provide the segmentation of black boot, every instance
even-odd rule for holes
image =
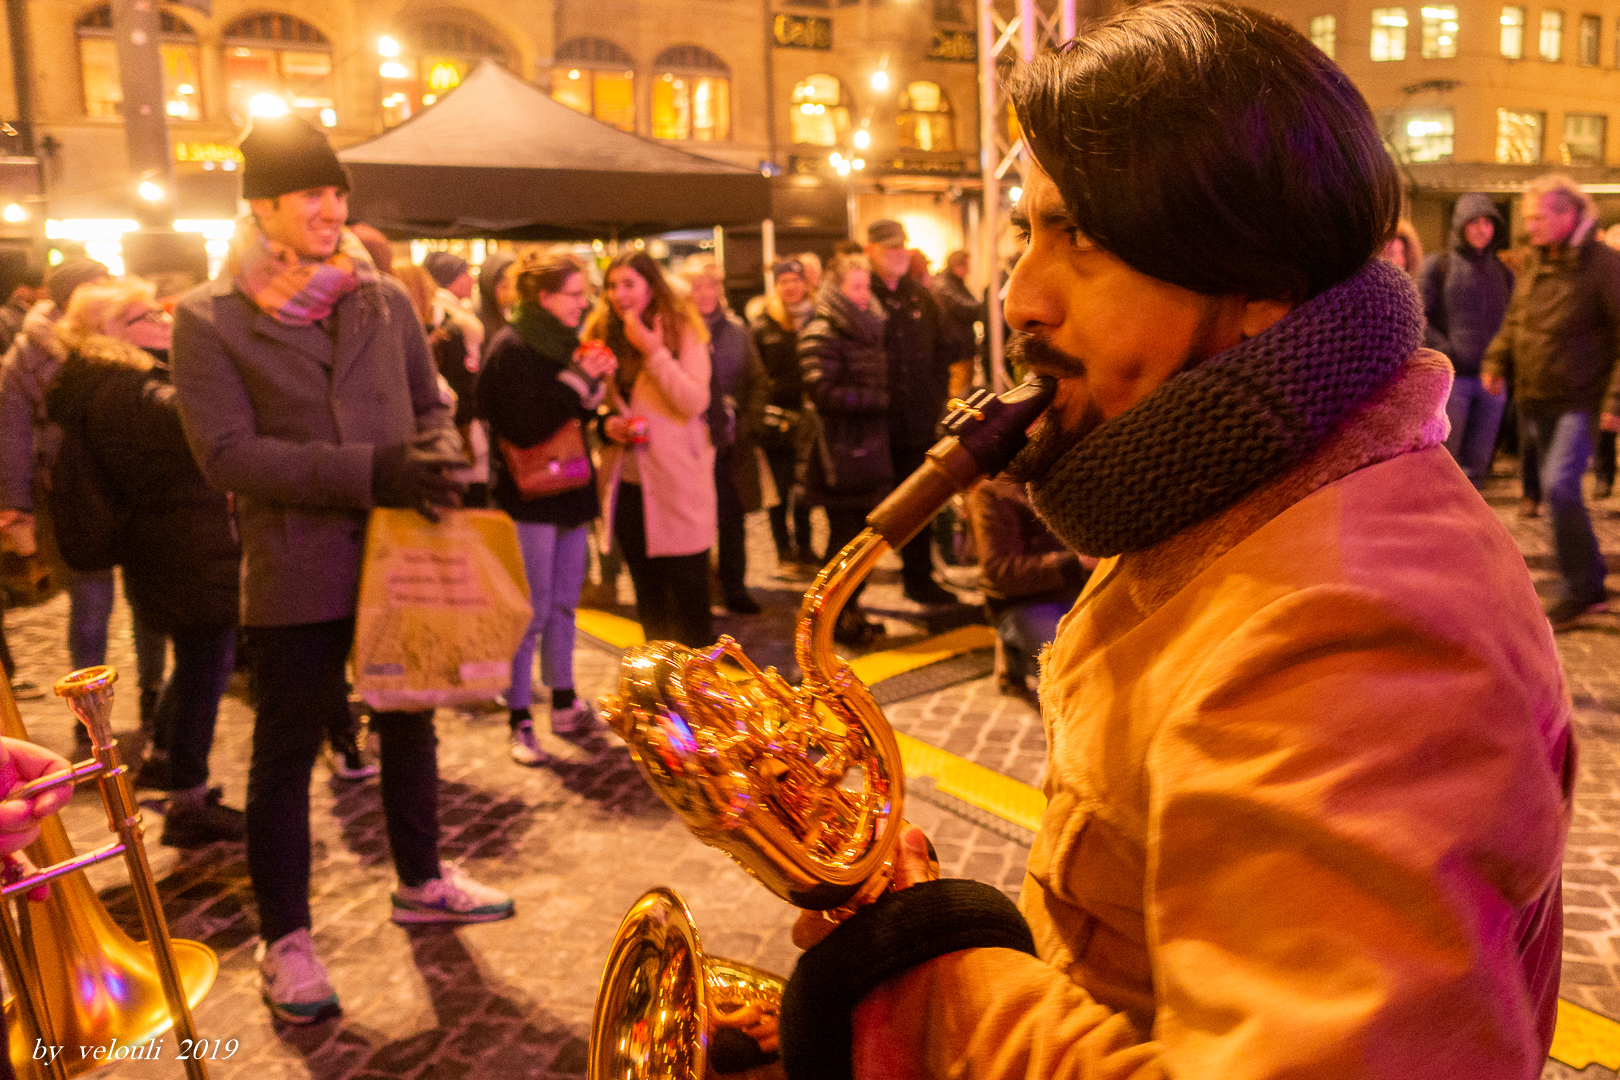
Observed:
[[[170,799],[160,840],[163,845],[182,848],[197,847],[221,841],[241,842],[245,835],[245,814],[241,811],[221,805],[222,789],[215,787],[200,791],[196,789],[176,794]]]

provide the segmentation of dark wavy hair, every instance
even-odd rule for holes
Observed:
[[[1165,0],[1126,10],[1014,74],[1011,99],[1033,157],[1056,184],[1076,225],[1094,243],[1145,274],[1205,294],[1299,302],[1348,277],[1378,253],[1394,231],[1400,207],[1400,182],[1366,102],[1343,72],[1302,34],[1273,16],[1234,5],[1197,0]]]

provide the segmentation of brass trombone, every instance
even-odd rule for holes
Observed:
[[[105,666],[77,670],[54,685],[88,731],[94,757],[17,789],[13,798],[31,798],[56,788],[96,779],[116,841],[77,856],[57,815],[41,822],[41,838],[28,848],[29,857],[42,868],[24,877],[19,863],[8,864],[0,899],[16,899],[16,923],[7,911],[0,918],[0,959],[14,996],[6,1008],[12,1062],[20,1076],[61,1080],[109,1064],[119,1045],[136,1049],[173,1027],[180,1038],[186,1072],[192,1080],[207,1080],[190,1009],[213,983],[219,969],[216,955],[202,943],[171,939],[145,851],[140,813],[112,734],[110,718],[115,669]],[[133,941],[112,920],[84,876],[84,868],[123,855],[148,941]],[[0,728],[7,737],[28,739],[9,688],[0,679]],[[55,881],[47,900],[35,904],[26,898],[31,889]],[[107,1047],[101,1059],[79,1050]]]

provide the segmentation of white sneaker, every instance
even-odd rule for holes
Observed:
[[[398,886],[392,897],[393,908],[392,919],[397,923],[479,922],[494,921],[510,917],[514,910],[514,902],[510,896],[490,887],[475,882],[455,863],[444,863],[441,867],[441,877],[415,887]]]
[[[567,708],[559,710],[553,709],[551,713],[550,724],[553,733],[560,736],[577,735],[591,730],[595,723],[595,711],[590,702],[582,698],[576,698],[575,702]]]
[[[341,1013],[338,997],[327,978],[325,967],[317,956],[307,929],[299,929],[268,945],[261,941],[256,950],[255,957],[260,970],[261,995],[275,1017],[289,1023],[308,1024]]]
[[[536,766],[545,760],[545,753],[539,744],[531,721],[524,721],[511,730],[509,738],[509,751],[513,761],[526,766]]]

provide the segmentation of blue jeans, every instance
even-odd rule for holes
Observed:
[[[1476,488],[1482,487],[1489,476],[1499,428],[1506,406],[1506,396],[1491,394],[1484,390],[1481,379],[1476,376],[1458,376],[1454,381],[1446,406],[1446,412],[1452,428],[1444,445]]]
[[[1605,599],[1605,565],[1586,507],[1580,484],[1592,456],[1596,418],[1591,412],[1546,410],[1525,406],[1520,409],[1521,439],[1534,444],[1540,463],[1540,487],[1549,507],[1557,565],[1562,578],[1560,599],[1570,599],[1587,605]]]
[[[113,571],[75,574],[69,589],[70,605],[68,637],[71,662],[74,670],[104,664],[106,660],[108,625],[116,596]],[[166,661],[166,640],[163,634],[146,628],[136,616],[132,619],[137,660],[137,683],[141,690],[156,690],[162,688]]]
[[[1058,600],[1024,604],[1014,604],[1004,609],[995,620],[996,633],[1002,644],[1007,675],[1015,681],[1038,674],[1038,657],[1041,650],[1055,638],[1059,621],[1073,605]]]
[[[550,524],[519,522],[515,523],[530,590],[533,617],[513,657],[511,683],[507,698],[510,709],[528,708],[532,704],[533,664],[537,636],[540,644],[542,682],[551,689],[570,689],[574,686],[572,658],[575,640],[575,612],[587,571],[589,527],[585,525],[564,529]]]
[[[219,704],[234,669],[237,630],[234,625],[223,628],[178,632],[172,636],[175,659],[174,673],[163,691],[155,713],[154,738],[155,747],[170,756],[173,790],[185,790],[204,786],[208,778],[208,759],[214,737]]]

